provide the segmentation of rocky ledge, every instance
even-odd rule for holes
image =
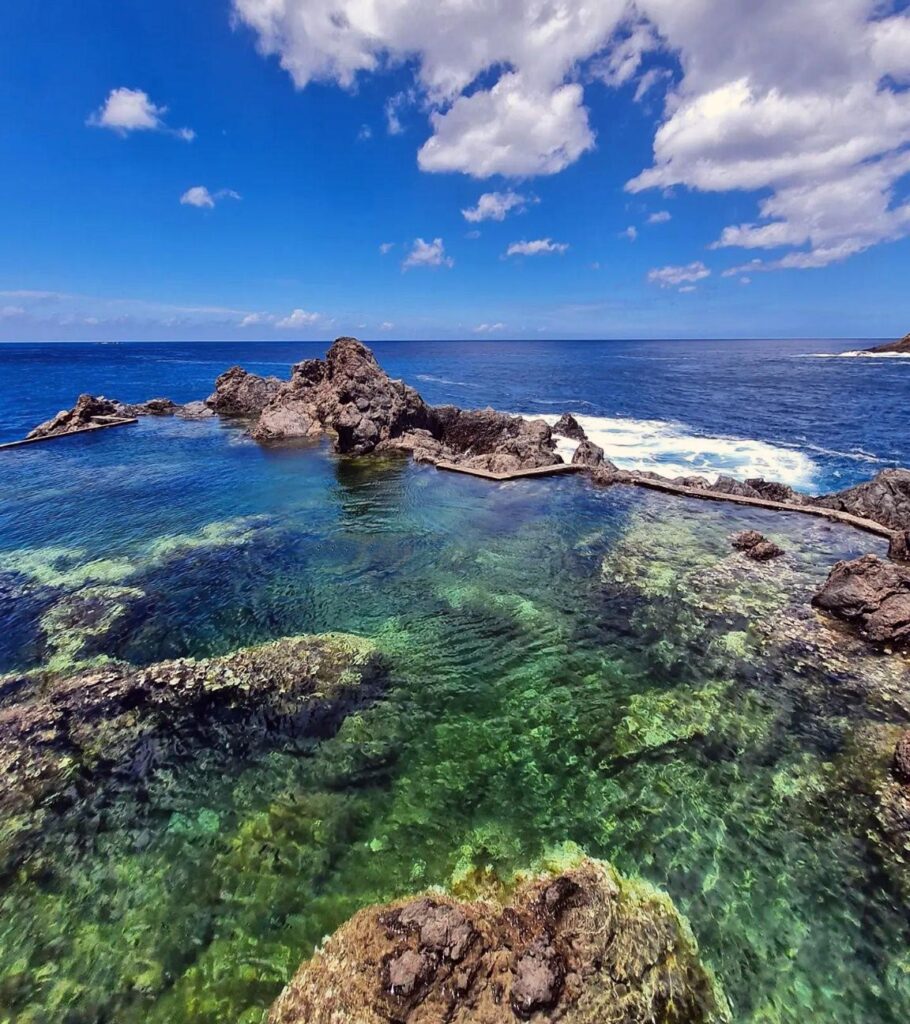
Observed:
[[[506,1024],[510,1021],[635,1024],[697,1024],[730,1020],[728,1007],[709,970],[701,964],[694,936],[666,896],[646,885],[625,880],[607,864],[587,859],[561,872],[544,875],[518,885],[506,905],[490,901],[463,902],[438,892],[361,911],[339,929],[291,981],[270,1010],[268,1024],[387,1024],[390,1020],[402,1024]]]
[[[346,713],[374,696],[382,675],[381,658],[366,640],[342,634],[291,637],[206,660],[178,659],[141,668],[116,662],[62,676],[41,671],[0,677],[0,769],[5,783],[0,795],[0,811],[16,813],[90,780],[92,788],[105,776],[140,778],[161,764],[170,763],[179,752],[206,746],[241,752],[272,736],[321,736],[333,733]]]
[[[871,348],[865,351],[874,354],[884,354],[893,353],[910,355],[910,334],[907,334],[903,339]]]
[[[200,401],[180,405],[166,398],[155,398],[139,404],[129,404],[89,394],[81,394],[72,409],[59,411],[54,417],[38,425],[26,435],[26,439],[32,440],[58,436],[140,416],[177,416],[189,419],[199,419],[214,415],[212,411]]]
[[[490,410],[463,410],[453,406],[429,406],[415,389],[386,375],[369,349],[354,338],[338,338],[330,348],[325,360],[311,359],[294,365],[289,381],[258,377],[236,366],[220,376],[206,405],[220,414],[245,417],[252,420],[251,435],[261,442],[332,435],[339,453],[357,455],[390,450],[409,451],[418,461],[454,463],[497,473],[560,464],[550,427],[542,420],[531,421]]]
[[[877,644],[900,646],[910,644],[910,565],[884,560],[870,554],[855,560],[839,562],[833,569],[825,583],[813,599],[813,604],[818,608],[858,628],[867,639]]]

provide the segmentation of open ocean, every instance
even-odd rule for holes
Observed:
[[[587,432],[621,468],[645,468],[673,475],[695,472],[725,472],[742,477],[763,475],[805,490],[840,488],[901,462],[909,440],[905,406],[910,392],[910,358],[823,358],[870,346],[872,341],[795,341],[370,342],[379,360],[391,375],[414,385],[430,403],[493,408],[542,416],[571,411],[582,416]],[[13,440],[87,391],[130,402],[164,395],[180,402],[207,397],[219,372],[238,363],[255,372],[286,377],[294,361],[323,355],[329,343],[286,342],[278,343],[142,343],[0,344],[0,441]]]

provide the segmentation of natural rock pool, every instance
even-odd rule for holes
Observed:
[[[468,897],[555,853],[577,848],[666,890],[687,919],[739,1022],[905,1022],[910,1016],[910,939],[904,876],[882,852],[874,825],[875,792],[910,706],[907,660],[873,653],[812,611],[809,599],[836,560],[884,550],[882,541],[824,521],[620,489],[597,490],[581,477],[493,484],[393,458],[340,459],[320,445],[264,450],[218,422],[145,420],[136,426],[7,456],[0,508],[0,674],[51,664],[59,673],[112,657],[141,665],[184,656],[213,657],[287,636],[340,632],[361,637],[384,658],[384,686],[327,738],[281,738],[247,749],[193,744],[137,781],[118,775],[0,820],[0,849],[9,854],[0,887],[0,1020],[40,1024],[258,1021],[305,957],[358,908],[441,885]],[[755,564],[730,548],[731,533],[756,528],[786,551],[777,561]],[[0,687],[0,711],[18,698]]]

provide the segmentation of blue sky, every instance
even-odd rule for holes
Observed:
[[[156,0],[45,2],[8,1],[0,14],[0,340],[326,338],[349,332],[365,338],[756,337],[895,337],[910,329],[910,21],[906,3],[831,0],[495,0],[475,6],[459,0]]]

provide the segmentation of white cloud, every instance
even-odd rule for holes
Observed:
[[[506,325],[502,322],[490,323],[481,323],[473,328],[473,333],[492,333],[504,330]]]
[[[382,255],[387,255],[394,247],[395,243],[389,242],[380,243],[379,250]]]
[[[659,211],[651,214],[648,218],[648,224],[660,224],[668,222],[672,219],[672,215],[667,211]]]
[[[404,130],[400,117],[401,111],[416,101],[416,95],[413,88],[396,93],[387,100],[384,110],[388,134],[393,135],[403,134]]]
[[[387,321],[385,321],[380,324],[380,330],[385,331],[391,331],[394,327],[394,323]]]
[[[195,132],[189,128],[173,129],[169,128],[164,121],[164,116],[167,112],[167,107],[156,105],[144,91],[123,87],[112,89],[103,105],[95,112],[89,116],[87,123],[93,126],[107,128],[124,135],[134,131],[154,131],[172,134],[186,141],[192,141],[195,137]]]
[[[638,236],[638,229],[634,226],[628,226],[620,235],[633,242],[637,240]]]
[[[275,326],[284,329],[291,329],[310,326],[320,321],[322,318],[321,314],[313,312],[306,311],[300,308],[296,308],[287,316],[279,319],[275,321]]]
[[[0,318],[12,318],[26,315],[26,311],[24,307],[11,305],[6,305],[0,308]]]
[[[513,210],[523,210],[529,199],[523,195],[510,190],[503,192],[491,192],[482,194],[474,207],[466,208],[461,211],[463,216],[468,222],[476,223],[488,220],[503,221],[508,213]]]
[[[691,293],[697,291],[696,286],[692,285],[684,286],[678,289],[679,293],[684,294]]]
[[[214,208],[217,202],[227,198],[236,200],[240,200],[241,196],[233,190],[225,189],[212,193],[204,186],[193,186],[180,196],[180,204],[193,206],[199,208]]]
[[[589,125],[581,86],[574,83],[550,89],[530,88],[518,73],[503,74],[493,89],[459,97],[445,113],[434,112],[430,117],[435,133],[418,152],[418,165],[425,171],[459,171],[481,179],[497,173],[508,176],[551,175],[563,170],[594,146],[594,137]]]
[[[740,284],[746,286],[751,284],[751,278],[747,276],[742,276],[739,281]]]
[[[405,259],[402,265],[403,269],[426,266],[434,267],[443,266],[451,268],[454,264],[454,260],[446,255],[443,240],[439,237],[428,243],[422,238],[417,238],[414,242],[412,249]]]
[[[570,246],[566,243],[555,243],[549,238],[536,240],[515,242],[510,244],[506,252],[506,256],[520,255],[530,256],[554,253],[562,254],[566,252]]]
[[[648,274],[648,281],[664,288],[694,283],[710,276],[711,272],[702,261],[697,261],[684,266],[668,266],[652,269]]]
[[[459,171],[475,176],[556,174],[594,146],[582,84],[597,78],[614,87],[634,87],[636,100],[666,96],[663,118],[654,138],[654,164],[628,183],[631,191],[678,186],[705,191],[761,191],[766,199],[755,222],[731,226],[721,244],[791,249],[772,263],[779,267],[821,266],[910,233],[910,216],[899,188],[902,157],[910,142],[910,13],[896,0],[500,0],[489,2],[402,0],[232,0],[237,18],[254,30],[261,52],[276,55],[300,89],[316,78],[351,88],[358,76],[406,65],[414,69],[418,103],[429,112],[432,135],[419,151],[420,166],[427,171]]]
[[[373,134],[372,128],[367,124],[362,124],[358,132],[357,139],[360,141],[367,141],[371,139]]]

